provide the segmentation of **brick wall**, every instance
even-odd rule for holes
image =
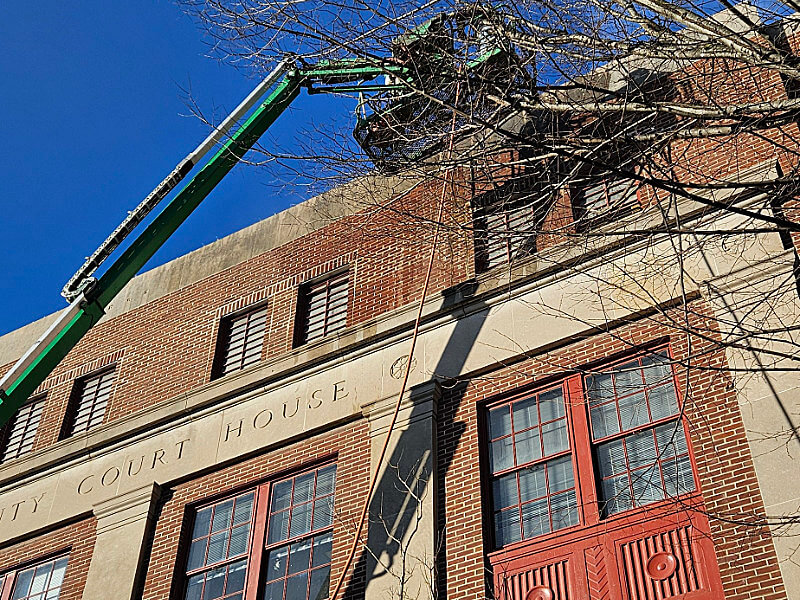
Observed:
[[[697,463],[700,487],[707,511],[725,593],[727,598],[749,598],[757,589],[759,599],[786,598],[777,559],[768,527],[745,432],[734,391],[709,311],[700,301],[690,304],[688,324],[710,334],[707,339],[677,335],[675,325],[685,316],[679,311],[670,311],[663,317],[647,318],[536,357],[522,357],[516,363],[467,381],[463,386],[456,386],[445,395],[440,420],[440,531],[446,531],[447,556],[440,565],[449,598],[468,599],[485,598],[490,577],[484,556],[491,548],[484,543],[481,491],[478,414],[484,404],[520,387],[573,374],[584,368],[600,366],[610,358],[635,353],[636,349],[660,340],[668,339],[678,366],[678,374]]]
[[[178,598],[182,588],[185,559],[180,546],[191,524],[192,504],[229,496],[283,476],[300,471],[303,467],[322,460],[334,459],[337,464],[333,550],[332,554],[331,581],[335,582],[341,574],[369,479],[369,436],[366,422],[361,421],[308,440],[304,440],[192,480],[165,491],[156,527],[148,566],[143,598],[151,600],[171,598]],[[344,589],[348,592],[343,598],[363,597],[364,573],[358,572],[355,578],[349,575]]]
[[[96,519],[88,518],[30,539],[0,548],[0,574],[12,569],[23,568],[68,553],[69,557],[59,600],[81,600],[95,541]]]

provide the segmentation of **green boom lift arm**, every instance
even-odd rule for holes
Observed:
[[[126,218],[88,259],[64,287],[62,294],[70,303],[47,330],[5,375],[0,381],[0,426],[6,423],[68,353],[103,315],[106,307],[265,132],[306,86],[310,92],[318,85],[320,91],[351,91],[382,76],[389,76],[396,82],[367,85],[368,90],[398,88],[397,78],[409,80],[408,68],[390,62],[382,63],[357,59],[328,62],[296,68],[288,61],[281,62],[226,119],[159,184]],[[224,139],[221,147],[192,179],[164,208],[98,279],[92,275],[155,206],[186,177],[195,165]],[[268,96],[233,133],[228,134],[268,91]]]

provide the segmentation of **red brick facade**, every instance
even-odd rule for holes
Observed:
[[[110,424],[210,383],[220,318],[266,299],[268,312],[262,362],[293,353],[295,311],[299,284],[344,266],[350,268],[348,328],[363,328],[365,341],[378,318],[419,300],[433,228],[420,216],[431,219],[442,194],[448,206],[444,241],[439,244],[429,297],[440,299],[445,291],[476,277],[473,239],[456,228],[468,208],[467,194],[466,173],[458,174],[459,187],[431,179],[381,207],[365,210],[138,307],[95,327],[40,388],[48,397],[34,449],[43,450],[57,444],[74,380],[115,363],[116,378],[104,421]],[[584,336],[484,367],[458,381],[444,381],[438,416],[438,529],[442,550],[437,557],[439,593],[452,600],[477,600],[494,595],[487,518],[486,450],[481,431],[486,404],[518,390],[579,373],[659,343],[668,343],[674,356],[699,480],[698,504],[687,510],[706,513],[725,597],[779,600],[786,596],[739,407],[711,307],[697,297],[685,307],[645,312],[599,331],[586,327]],[[341,572],[369,479],[370,457],[369,423],[364,417],[339,424],[313,436],[279,445],[163,485],[155,513],[152,540],[148,540],[142,595],[148,600],[182,598],[186,556],[186,537],[193,506],[251,488],[320,461],[334,459],[337,465],[336,514],[331,575],[334,582]],[[673,168],[678,178],[715,178],[772,160],[789,167],[794,159],[780,148],[800,138],[796,124],[757,138],[746,136],[716,138],[707,142],[677,142],[671,151],[683,157]],[[95,520],[84,516],[79,521],[0,547],[0,572],[69,551],[69,562],[61,599],[80,599],[94,546]],[[713,86],[717,94],[782,98],[786,95],[777,75],[735,71],[734,79],[723,85],[701,64],[685,74],[696,96]],[[543,251],[565,241],[572,212],[566,193],[547,217],[538,248]],[[362,598],[367,578],[362,561],[355,561],[361,571],[350,575],[346,598]],[[600,580],[620,577],[599,569],[589,585],[592,600],[608,597]],[[643,206],[657,193],[643,188],[638,195]],[[688,328],[706,335],[683,335],[681,320],[688,319]],[[490,278],[478,275],[479,283],[490,289]]]

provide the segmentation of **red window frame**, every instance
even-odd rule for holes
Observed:
[[[696,586],[685,591],[687,599],[717,600],[722,598],[722,589],[707,517],[704,512],[695,459],[682,408],[683,398],[669,345],[654,346],[607,362],[591,369],[533,389],[534,392],[562,384],[567,391],[569,430],[574,456],[575,483],[578,496],[579,524],[536,537],[500,547],[493,545],[491,513],[486,515],[487,560],[494,574],[493,594],[500,600],[518,600],[528,597],[550,597],[538,595],[548,588],[556,600],[566,597],[600,594],[601,590],[592,587],[606,577],[612,598],[639,599],[639,592],[630,588],[632,578],[642,577],[659,545],[668,550],[692,554],[689,559],[677,561],[680,567],[689,569]],[[601,511],[600,481],[595,470],[597,445],[591,437],[589,404],[584,378],[604,373],[640,357],[652,356],[664,352],[670,361],[671,378],[679,408],[678,413],[598,440],[600,442],[631,435],[665,424],[678,424],[685,436],[694,489],[640,506],[604,516]],[[483,429],[484,470],[488,476],[488,422]],[[527,393],[517,393],[514,397],[487,404],[487,409],[524,397]],[[485,497],[491,501],[490,476],[482,478]],[[638,559],[626,553],[633,548],[645,549]],[[488,420],[488,410],[483,414]]]
[[[484,494],[494,515],[491,484],[494,476],[515,470],[511,469],[492,473],[489,458],[489,445],[492,440],[488,419],[490,411],[548,391],[563,385],[570,450],[535,461],[540,462],[573,453],[573,473],[578,505],[578,523],[569,529],[609,522],[637,511],[668,505],[685,496],[698,495],[700,491],[695,458],[682,409],[682,397],[671,351],[667,345],[659,346],[604,363],[584,374],[575,374],[563,379],[540,385],[525,392],[518,392],[513,395],[486,405],[483,433],[485,456]],[[606,441],[622,438],[666,424],[679,422],[687,443],[687,451],[681,455],[687,455],[690,460],[694,489],[662,500],[606,516],[602,515],[600,506],[602,501],[599,488],[600,481],[596,471],[597,462],[596,453],[597,446]],[[679,409],[677,413],[595,440],[592,440],[590,410],[585,382],[588,377],[605,374],[624,364],[659,355],[668,357],[672,373],[670,383],[674,387]],[[491,518],[487,517],[486,531],[492,553],[508,551],[563,534],[564,528],[543,535],[502,546],[495,545]],[[662,387],[668,384],[662,383],[651,387]]]
[[[500,507],[493,504],[493,521],[494,538],[497,542],[498,523],[497,516],[504,515],[518,519],[519,531],[519,540],[527,540],[572,526],[573,524],[558,525],[553,514],[560,509],[553,507],[555,499],[562,500],[571,496],[573,501],[566,503],[575,509],[576,524],[580,522],[575,501],[578,492],[575,465],[574,450],[567,407],[568,397],[566,386],[562,382],[557,385],[551,385],[492,406],[488,411],[487,444],[489,451],[489,469],[491,476],[493,502],[498,495],[509,496],[512,501]],[[526,507],[542,506],[543,501],[546,507],[546,523],[540,517],[539,524],[547,526],[548,532],[530,535],[526,523]],[[568,457],[570,464],[571,486],[554,488],[552,472],[556,464],[561,462]],[[495,448],[502,449],[507,439],[510,443],[511,453],[509,466],[494,463]],[[560,422],[564,423],[562,444],[548,449],[556,441],[546,442],[546,434],[561,431]],[[529,485],[522,486],[523,479],[539,488],[536,495],[530,496]],[[518,446],[527,447],[528,454],[521,456]],[[532,455],[531,439],[537,441]],[[536,521],[532,518],[528,520],[532,529]],[[531,414],[531,407],[535,408],[535,415]],[[507,416],[508,430],[504,424]],[[548,406],[546,415],[543,406]]]
[[[56,591],[60,594],[68,564],[68,554],[62,554],[52,558],[22,567],[17,568],[0,574],[0,600],[10,600],[17,591],[16,587],[22,582],[29,587],[25,596],[17,596],[21,600],[25,600],[34,596],[38,597],[41,593]],[[49,567],[50,571],[46,574],[47,582],[44,589],[38,591],[32,596],[30,588],[38,573],[43,569]],[[51,587],[54,573],[57,569],[61,569],[60,578],[56,587]],[[52,599],[58,599],[58,595]],[[28,574],[32,575],[27,579]]]
[[[332,506],[335,496],[336,462],[325,462],[303,470],[207,503],[197,505],[191,510],[183,568],[183,574],[180,595],[183,599],[204,597],[205,587],[199,586],[197,595],[189,596],[191,586],[198,576],[226,568],[222,585],[223,595],[214,598],[227,599],[257,600],[262,598],[268,583],[289,578],[284,571],[284,577],[267,580],[268,561],[272,550],[284,547],[289,548],[292,544],[325,536],[329,537],[327,562],[310,566],[307,572],[327,568],[328,578],[330,571],[330,549],[333,529]],[[311,530],[273,542],[269,541],[270,520],[275,514],[290,511],[289,528],[294,507],[309,503],[297,502],[284,509],[272,510],[274,495],[284,484],[313,475],[315,491],[320,472],[329,472],[333,470],[332,491],[320,497],[312,496]],[[193,567],[193,546],[198,542],[244,526],[249,523],[249,533],[244,550],[231,555],[227,552],[217,560]],[[227,590],[230,566],[241,562],[245,561],[244,583],[242,589]],[[321,500],[326,500],[331,508],[330,523],[316,528],[313,523],[315,506]],[[216,509],[230,502],[234,502],[225,528],[214,529],[213,522]],[[236,521],[234,517],[237,502],[248,498],[252,501],[248,521]],[[209,512],[206,532],[196,536],[198,518],[205,512]],[[202,558],[207,559],[210,545],[207,541]],[[230,548],[232,536],[228,535],[225,548]],[[288,573],[290,578],[303,572]],[[204,586],[208,579],[207,574],[202,581]]]

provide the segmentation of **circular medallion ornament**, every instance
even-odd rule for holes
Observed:
[[[404,375],[406,366],[408,363],[408,356],[402,356],[394,361],[390,368],[390,373],[391,377],[397,379],[401,379]],[[416,358],[413,358],[411,364],[411,370],[414,370],[416,368],[417,362]]]
[[[646,572],[651,578],[658,581],[666,579],[674,573],[677,567],[677,559],[672,553],[666,552],[658,552],[649,558],[646,565]]]
[[[543,585],[539,585],[534,587],[528,591],[527,595],[525,596],[525,600],[554,600],[555,596],[553,590],[548,587]]]

